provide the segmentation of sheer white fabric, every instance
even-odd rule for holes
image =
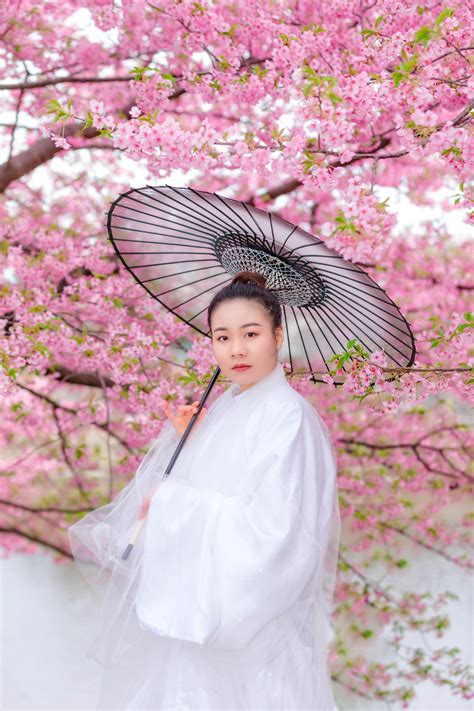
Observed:
[[[91,584],[105,588],[101,628],[88,654],[105,666],[97,709],[233,709],[264,710],[335,709],[327,658],[329,626],[336,571],[340,529],[335,457],[327,427],[313,406],[288,384],[281,363],[269,375],[242,393],[234,384],[213,402],[202,421],[192,431],[168,479],[160,480],[179,439],[168,422],[140,465],[134,478],[113,502],[89,514],[68,529],[71,547],[80,569]],[[145,526],[127,562],[121,559],[144,496],[158,481]]]

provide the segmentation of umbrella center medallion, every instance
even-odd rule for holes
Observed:
[[[216,254],[222,265],[228,273],[234,275],[242,271],[252,271],[263,275],[266,279],[266,288],[276,292],[277,297],[281,303],[293,306],[316,306],[325,300],[327,293],[327,286],[321,278],[315,271],[314,266],[305,270],[305,262],[299,257],[293,261],[298,261],[298,269],[291,262],[291,257],[286,259],[261,249],[243,245],[235,245],[235,237],[249,241],[252,237],[241,235],[227,235],[216,240],[215,247]]]

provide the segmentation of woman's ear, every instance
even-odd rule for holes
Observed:
[[[279,326],[275,328],[275,333],[277,349],[279,350],[283,342],[284,338],[283,327]]]

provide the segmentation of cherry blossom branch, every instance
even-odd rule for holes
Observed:
[[[41,507],[34,507],[14,501],[11,501],[6,499],[0,498],[0,504],[33,513],[56,513],[75,514],[79,514],[95,510],[95,507],[86,508],[82,507],[78,509],[73,509],[61,507],[55,507],[51,506],[47,507],[39,506]]]
[[[414,442],[409,443],[399,442],[395,442],[381,444],[368,442],[355,438],[351,439],[347,438],[338,438],[338,442],[346,444],[349,448],[363,446],[372,451],[389,450],[410,449],[414,455],[427,471],[431,473],[440,475],[458,482],[461,477],[470,481],[474,481],[474,476],[472,476],[465,471],[456,467],[442,455],[448,450],[461,451],[468,455],[465,447],[461,445],[458,447],[434,447],[433,445],[423,444],[423,440],[428,438],[443,431],[452,432],[454,436],[457,430],[465,430],[466,426],[462,424],[454,424],[454,425],[429,432]],[[430,465],[421,455],[420,450],[429,450],[434,451],[440,456],[445,459],[450,467],[455,473],[446,472]]]
[[[97,77],[80,77],[70,76],[39,80],[28,82],[26,81],[22,82],[8,83],[0,84],[0,90],[26,90],[46,87],[66,83],[101,83],[124,82],[133,80],[133,76],[127,76]]]
[[[80,476],[75,467],[67,451],[67,445],[63,431],[57,413],[57,407],[52,407],[52,412],[60,440],[60,446],[63,457],[72,474],[79,492],[81,496],[87,504],[90,504],[90,499],[82,484]]]
[[[394,531],[427,550],[438,555],[448,561],[454,564],[467,569],[474,569],[474,565],[467,563],[465,565],[461,565],[458,560],[444,551],[429,544],[415,536],[406,530],[385,522],[379,520],[378,525]]]
[[[49,161],[57,153],[63,149],[56,146],[49,137],[45,137],[38,140],[32,145],[14,157],[7,163],[0,165],[0,193],[4,192],[12,182],[31,172],[37,167]],[[84,130],[84,121],[79,122],[69,123],[64,126],[64,137],[74,136],[80,132],[83,139],[89,139],[94,138],[100,135],[100,131],[92,126]],[[122,111],[126,116],[131,117],[129,112],[134,104],[134,101],[128,103]]]
[[[53,407],[56,408],[80,418],[80,413],[72,408],[59,404],[47,395],[38,392],[24,384],[17,382],[16,386],[24,390],[29,392],[36,397],[48,403]],[[110,433],[126,450],[129,454],[133,455],[133,451],[127,443],[118,435],[112,431],[108,425],[95,422],[91,422],[90,424],[97,428]]]
[[[31,534],[26,531],[22,531],[15,527],[8,527],[2,526],[0,529],[0,533],[14,534],[26,539],[44,546],[53,550],[63,555],[68,558],[73,559],[72,554],[67,550],[49,541],[43,539],[36,535]]]

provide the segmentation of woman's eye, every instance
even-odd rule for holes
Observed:
[[[259,335],[255,332],[249,332],[245,334],[248,335]],[[217,341],[219,341],[223,338],[227,338],[227,336],[221,336],[217,338]]]

